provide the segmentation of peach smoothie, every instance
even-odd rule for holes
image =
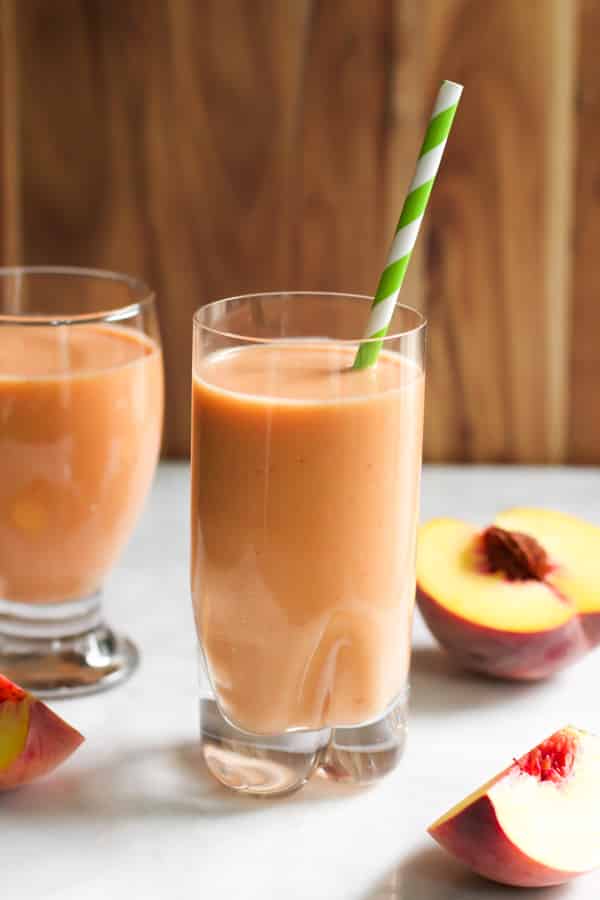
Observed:
[[[376,368],[353,371],[353,349],[330,341],[285,341],[215,352],[196,365],[193,384],[192,469],[192,587],[196,621],[211,681],[223,714],[238,728],[260,734],[363,724],[379,718],[402,691],[407,679],[415,586],[414,567],[422,436],[424,377],[418,365],[389,350],[381,353]]]
[[[40,604],[79,599],[95,592],[132,530],[153,475],[160,444],[163,405],[161,349],[153,340],[125,327],[102,324],[80,324],[68,326],[4,325],[0,329],[0,599]]]

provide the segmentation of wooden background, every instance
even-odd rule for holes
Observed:
[[[445,76],[467,86],[402,299],[425,309],[430,321],[426,456],[431,460],[600,462],[600,1],[589,0],[0,0],[0,182],[1,186],[0,257],[4,263],[63,263],[115,268],[144,276],[158,291],[168,374],[167,451],[175,455],[188,451],[191,313],[200,304],[232,293],[285,288],[374,291],[438,83]]]

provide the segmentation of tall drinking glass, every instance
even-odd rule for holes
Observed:
[[[283,293],[236,297],[209,304],[196,313],[194,323],[192,459],[192,595],[205,675],[201,699],[203,754],[212,773],[226,786],[249,793],[274,794],[300,787],[317,768],[334,778],[366,784],[392,769],[402,753],[405,732],[411,625],[415,588],[415,550],[422,444],[425,322],[415,310],[398,306],[376,367],[360,371],[351,367],[369,312],[370,298],[339,294]]]
[[[158,324],[153,296],[145,284],[120,274],[74,268],[32,267],[0,270],[0,671],[44,696],[87,693],[120,681],[136,666],[135,646],[102,623],[101,586],[132,532],[149,489],[159,453],[163,412],[163,375]]]

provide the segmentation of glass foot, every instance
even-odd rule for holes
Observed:
[[[135,645],[129,640],[116,634],[105,626],[101,625],[83,634],[61,639],[26,639],[0,634],[0,671],[9,678],[42,698],[62,698],[89,694],[115,686],[129,677],[138,665],[139,655]]]
[[[100,621],[100,596],[95,595],[75,602],[43,605],[17,603],[0,600],[0,672],[23,687],[44,698],[55,698],[85,695],[109,688],[122,682],[132,674],[138,664],[139,656],[135,645],[127,639],[116,634]]]
[[[223,718],[214,700],[205,698],[200,700],[200,718],[202,749],[205,762],[212,775],[223,785],[240,793],[264,797],[286,794],[297,790],[307,782],[319,766],[332,734],[329,729],[312,732],[295,732],[274,736],[261,736],[249,734],[236,729]]]
[[[404,752],[407,732],[408,692],[406,690],[379,720],[359,727],[338,728],[334,730],[331,742],[321,762],[319,773],[332,780],[364,786],[372,784],[389,774],[397,766]]]

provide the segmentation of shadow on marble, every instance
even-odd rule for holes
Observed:
[[[8,811],[13,819],[32,817],[45,818],[55,823],[59,820],[132,818],[150,816],[195,816],[209,814],[232,814],[242,811],[236,797],[228,798],[206,771],[196,745],[190,743],[168,746],[134,748],[109,756],[98,766],[83,768],[68,774],[58,773],[41,782],[4,795],[0,800],[0,808]]]
[[[363,900],[527,900],[563,900],[571,889],[569,885],[543,889],[519,888],[504,886],[485,880],[470,872],[438,848],[433,846],[417,850],[396,867],[378,884],[364,896]]]
[[[529,700],[539,691],[543,689],[543,683],[504,681],[465,671],[455,664],[443,650],[434,646],[417,646],[413,648],[411,666],[411,694],[410,713],[411,717],[417,717],[421,714],[429,715],[448,714],[466,708],[471,709],[499,705],[505,702],[514,702],[517,697]]]
[[[235,793],[219,784],[209,773],[204,762],[198,745],[189,743],[179,750],[179,759],[195,779],[201,772],[201,777],[208,780],[212,786],[216,804],[219,808],[222,803],[228,807],[232,806],[238,811],[255,811],[264,808],[283,804],[293,806],[341,800],[371,790],[375,785],[359,787],[330,780],[317,771],[303,787],[294,792],[277,797],[254,797]]]
[[[8,814],[13,821],[44,820],[53,825],[61,823],[111,821],[147,817],[170,818],[193,818],[208,816],[216,819],[243,814],[260,814],[261,810],[283,803],[294,806],[334,801],[356,795],[358,789],[331,783],[317,776],[300,791],[287,797],[261,799],[236,794],[221,786],[209,773],[202,758],[199,743],[189,742],[170,746],[133,748],[107,757],[102,764],[63,774],[59,772],[43,781],[0,796],[0,811]]]

